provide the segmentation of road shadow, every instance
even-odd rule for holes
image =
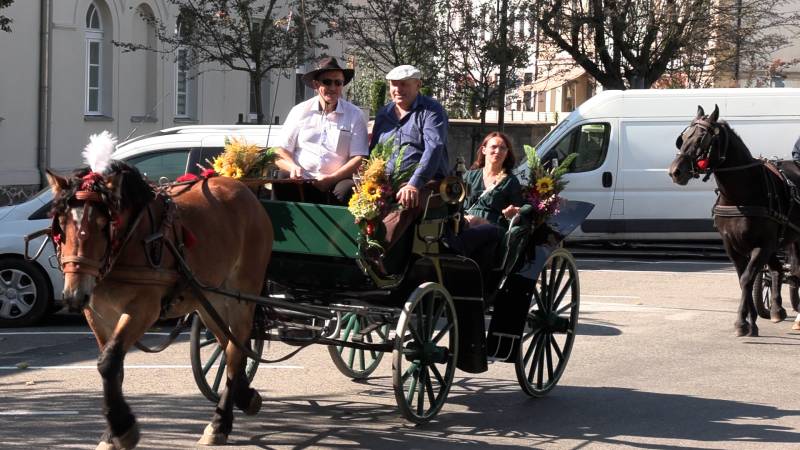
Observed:
[[[260,415],[247,417],[238,412],[228,448],[320,447],[356,449],[485,448],[488,441],[501,442],[491,447],[522,449],[568,440],[582,444],[624,445],[642,448],[688,448],[684,446],[665,446],[663,440],[684,440],[728,445],[730,449],[740,443],[751,448],[760,444],[797,444],[800,440],[800,429],[771,424],[774,420],[800,416],[800,410],[786,410],[759,404],[611,387],[558,386],[544,398],[532,399],[523,394],[515,382],[477,377],[460,377],[456,379],[447,403],[437,418],[428,424],[414,426],[403,420],[390,400],[394,398],[390,377],[380,377],[366,381],[357,401],[342,400],[337,394],[321,393],[314,399],[263,392],[265,401]],[[65,391],[55,392],[45,386],[20,386],[0,383],[5,414],[0,416],[4,444],[29,448],[89,448],[96,443],[104,427],[99,392]],[[142,449],[192,448],[212,413],[214,407],[199,395],[177,396],[165,394],[130,397],[131,406],[142,424]],[[15,417],[13,411],[49,411],[53,415]],[[655,439],[662,441],[651,444],[644,443]]]

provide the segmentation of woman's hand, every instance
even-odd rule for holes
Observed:
[[[516,216],[519,211],[520,208],[513,205],[509,205],[509,206],[502,210],[502,214],[506,217],[505,218],[509,220],[515,216]]]

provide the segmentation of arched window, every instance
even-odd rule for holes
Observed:
[[[93,3],[87,8],[85,25],[86,47],[86,76],[85,113],[88,115],[101,115],[103,103],[102,93],[103,63],[103,44],[104,34],[101,16],[95,4]]]

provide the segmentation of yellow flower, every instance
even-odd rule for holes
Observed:
[[[362,187],[362,192],[365,199],[370,202],[374,202],[380,199],[381,195],[381,189],[380,185],[371,180],[367,180]]]
[[[379,158],[373,158],[375,159],[370,159],[364,172],[363,179],[379,183],[385,176],[385,161]]]
[[[544,194],[548,193],[553,190],[554,181],[550,176],[545,176],[540,178],[536,182],[536,189],[539,194]]]

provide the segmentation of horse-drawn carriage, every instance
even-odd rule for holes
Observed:
[[[559,243],[588,215],[592,205],[581,202],[566,202],[559,215],[539,227],[523,215],[513,223],[495,257],[487,267],[449,250],[445,238],[461,214],[459,201],[434,202],[441,194],[435,193],[428,203],[440,203],[439,208],[428,207],[419,222],[387,256],[386,264],[395,275],[382,278],[361,258],[357,241],[359,230],[348,210],[343,207],[265,199],[261,200],[276,229],[265,296],[249,299],[258,303],[250,345],[256,350],[247,363],[247,376],[253,378],[267,341],[281,341],[297,346],[325,344],[338,371],[353,379],[367,378],[377,367],[385,353],[392,353],[393,388],[400,411],[408,420],[419,423],[433,419],[446,400],[456,368],[475,374],[486,370],[488,361],[513,363],[522,390],[530,396],[542,396],[556,385],[568,362],[578,318],[579,304],[578,272],[572,257]],[[222,349],[198,317],[194,318],[191,336],[192,369],[202,394],[217,403],[225,366]]]
[[[578,271],[571,255],[559,243],[589,215],[592,204],[565,201],[560,212],[545,223],[523,206],[499,245],[501,250],[481,264],[448,248],[460,222],[464,186],[459,177],[448,177],[427,201],[421,218],[388,253],[383,262],[391,275],[378,275],[359,249],[359,229],[347,208],[255,197],[243,184],[219,176],[154,188],[136,170],[118,161],[107,167],[83,169],[68,178],[48,175],[55,195],[51,234],[65,278],[64,298],[70,308],[83,311],[101,349],[97,367],[103,379],[105,415],[109,426],[98,448],[134,448],[139,440],[138,425],[121,392],[126,352],[134,345],[145,351],[154,351],[137,342],[158,316],[183,316],[198,311],[192,327],[191,362],[201,392],[219,404],[199,443],[207,445],[225,444],[232,429],[234,406],[251,415],[260,411],[261,397],[250,385],[268,340],[278,340],[297,346],[295,352],[310,344],[326,344],[337,368],[348,377],[363,378],[375,370],[384,353],[392,352],[393,390],[403,416],[418,424],[434,418],[444,404],[457,368],[475,374],[486,370],[488,361],[512,362],[524,393],[540,397],[556,386],[567,365],[575,335],[579,309]]]

